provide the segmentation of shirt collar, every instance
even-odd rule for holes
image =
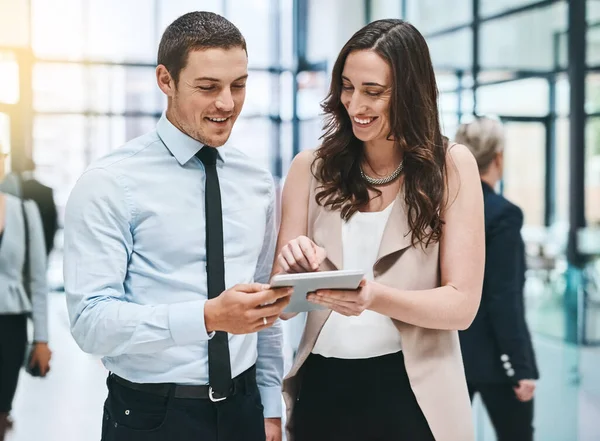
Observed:
[[[182,166],[188,163],[196,154],[199,151],[205,146],[202,143],[184,133],[171,123],[166,116],[166,112],[164,112],[157,124],[157,131],[158,135],[167,148]],[[222,148],[217,149],[219,159],[223,161],[223,155]]]

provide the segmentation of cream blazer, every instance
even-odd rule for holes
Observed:
[[[475,436],[470,403],[457,331],[427,329],[393,320],[401,336],[405,365],[412,389],[434,436],[437,441],[475,441]],[[427,290],[440,286],[439,247],[437,243],[426,248],[412,247],[405,202],[400,191],[385,228],[377,259],[373,267],[375,279],[379,283],[402,290]],[[313,176],[310,193],[308,216],[308,237],[327,251],[327,258],[319,269],[324,271],[342,269],[342,238],[341,234],[342,220],[339,211],[332,211],[317,204],[315,200],[317,181]],[[287,409],[287,422],[286,429],[288,441],[293,441],[293,407],[302,381],[303,365],[312,350],[321,331],[330,314],[328,310],[310,312],[293,366],[283,382],[283,394]],[[370,387],[366,382],[364,387],[367,392]]]

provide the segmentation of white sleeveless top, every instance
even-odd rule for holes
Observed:
[[[328,357],[347,359],[371,358],[401,351],[401,343],[400,334],[390,318],[367,309],[359,316],[348,317],[332,311],[319,336],[313,349],[312,353]],[[343,261],[343,268],[364,270],[367,280],[373,280],[373,266],[376,260],[385,227],[394,203],[393,202],[381,212],[357,212],[346,222],[342,223]]]

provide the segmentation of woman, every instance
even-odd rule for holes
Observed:
[[[535,388],[535,380],[539,377],[530,336],[525,319],[523,292],[525,277],[525,248],[520,232],[523,225],[523,214],[519,208],[493,191],[503,174],[503,159],[504,139],[503,128],[499,121],[487,118],[480,118],[471,123],[460,125],[455,139],[469,148],[477,160],[483,189],[486,232],[486,263],[481,306],[471,327],[460,334],[461,345],[469,391],[471,399],[478,391],[488,411],[499,441],[533,440],[533,396]]]
[[[457,331],[469,327],[479,305],[483,275],[484,235],[482,194],[475,159],[463,145],[448,146],[440,130],[434,72],[425,40],[413,26],[401,20],[376,20],[357,32],[344,46],[334,66],[329,94],[323,105],[327,120],[322,145],[314,152],[303,152],[294,159],[283,191],[282,216],[274,273],[343,269],[362,269],[366,275],[359,289],[352,291],[318,291],[308,299],[328,309],[309,313],[295,363],[284,382],[284,395],[288,408],[288,437],[297,441],[346,440],[473,441],[474,432]]]
[[[5,433],[12,425],[9,415],[17,385],[20,369],[26,356],[27,334],[27,318],[32,313],[34,326],[34,343],[31,353],[27,354],[29,367],[36,375],[45,376],[49,370],[49,364],[51,353],[48,347],[46,266],[46,256],[42,224],[38,209],[34,202],[28,201],[24,202],[13,196],[0,192],[0,423],[0,441],[4,441]],[[4,178],[7,153],[0,153],[0,181]],[[25,286],[25,280],[30,279],[30,286]],[[28,259],[30,268],[23,268]],[[26,243],[27,237],[29,242],[26,254]]]

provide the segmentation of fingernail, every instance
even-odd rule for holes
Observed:
[[[262,286],[263,291],[264,290],[268,290],[270,287],[270,285],[264,284]]]

